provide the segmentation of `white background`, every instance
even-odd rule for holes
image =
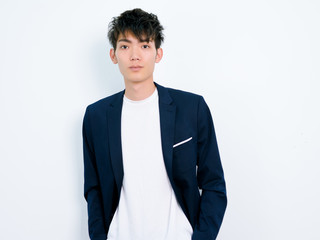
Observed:
[[[156,14],[165,28],[164,57],[156,66],[154,80],[162,85],[202,94],[210,108],[214,120],[220,153],[225,173],[229,202],[218,239],[227,240],[312,240],[320,239],[320,175],[320,116],[319,111],[320,49],[319,44],[320,2],[315,0],[213,1],[155,1],[145,0],[127,1],[33,0],[25,1],[1,0],[0,5],[0,162],[0,239],[61,240],[88,240],[86,203],[83,197],[82,120],[86,105],[124,89],[123,79],[118,69],[110,60],[107,27],[113,16],[117,16],[123,11],[137,7]]]

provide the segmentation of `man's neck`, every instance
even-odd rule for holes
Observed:
[[[152,95],[152,94],[155,90],[156,87],[153,81],[152,79],[152,81],[134,82],[125,81],[125,96],[131,100],[136,101],[142,100]]]

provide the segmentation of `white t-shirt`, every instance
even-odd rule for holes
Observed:
[[[159,113],[158,96],[157,87],[153,94],[143,100],[135,101],[128,99],[124,94],[121,121],[121,136],[124,176],[121,191],[119,203],[109,229],[108,236],[108,240],[191,240],[192,232],[192,227],[182,209],[177,201],[166,172],[162,151]]]

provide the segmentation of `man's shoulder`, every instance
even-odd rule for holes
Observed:
[[[195,101],[195,102],[199,101],[200,97],[201,99],[202,97],[203,96],[197,93],[185,90],[170,87],[166,87],[170,95],[173,99],[174,101],[183,102]]]
[[[87,107],[89,109],[95,110],[100,109],[104,110],[105,109],[112,103],[114,99],[120,96],[124,90],[122,90],[106,97],[99,99],[94,102],[90,103]]]
[[[192,103],[198,103],[199,101],[202,97],[200,94],[193,92],[181,89],[159,85],[161,87],[167,90],[170,96],[176,104],[183,104],[181,105]],[[123,94],[124,90],[122,90],[103,98],[99,99],[96,101],[88,105],[87,108],[91,110],[92,111],[102,110],[106,110],[109,105]]]
[[[200,97],[201,95],[197,93],[193,92],[180,89],[168,87],[166,87],[171,95],[183,96],[188,97]]]

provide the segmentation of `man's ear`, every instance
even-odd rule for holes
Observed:
[[[110,57],[113,63],[116,64],[118,63],[117,57],[116,56],[115,51],[112,47],[110,50]]]
[[[163,49],[161,48],[159,48],[158,47],[156,56],[155,61],[156,63],[160,62],[161,58],[162,60],[163,53]]]

